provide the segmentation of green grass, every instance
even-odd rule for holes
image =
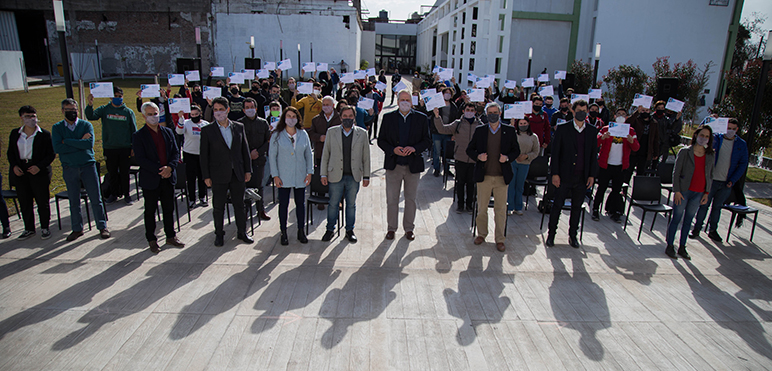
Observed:
[[[755,167],[748,167],[746,179],[747,182],[764,183],[772,183],[772,171],[767,170]]]
[[[769,207],[772,207],[772,199],[768,198],[750,198],[750,200],[763,204]]]
[[[3,175],[2,189],[9,189],[8,181],[9,167],[7,156],[7,142],[11,131],[17,129],[22,125],[17,110],[24,105],[31,105],[36,108],[41,127],[49,131],[55,123],[62,120],[61,101],[67,97],[64,86],[51,87],[32,89],[27,92],[22,91],[12,92],[0,92],[0,137],[2,156],[0,163],[0,170]],[[135,111],[136,117],[141,117],[136,110],[136,94],[141,84],[153,83],[152,79],[141,79],[109,80],[124,90],[124,100],[127,106]],[[50,189],[52,195],[66,189],[62,175],[61,162],[57,159],[52,163],[53,175]],[[95,156],[97,161],[104,165],[101,135],[101,121],[93,122],[95,134]],[[109,98],[96,98],[94,102],[95,107],[109,103]],[[79,90],[76,83],[73,87],[75,100],[79,100]],[[9,211],[14,212],[11,201]],[[88,95],[88,87],[84,93]],[[138,122],[138,126],[143,125]]]

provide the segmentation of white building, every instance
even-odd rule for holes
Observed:
[[[722,90],[720,69],[728,70],[743,0],[552,0],[548,1],[484,0],[438,0],[433,8],[418,25],[418,65],[425,69],[436,65],[453,68],[459,82],[466,81],[467,71],[477,75],[494,74],[500,79],[519,80],[526,77],[529,48],[533,48],[531,78],[545,69],[552,75],[555,70],[566,70],[575,58],[594,63],[594,49],[596,42],[602,45],[598,79],[612,67],[623,64],[638,65],[648,74],[653,74],[652,65],[658,57],[669,56],[671,63],[693,61],[702,66],[711,61],[715,64],[708,86],[707,102],[711,102],[718,91]]]

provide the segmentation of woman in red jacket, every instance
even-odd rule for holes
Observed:
[[[640,147],[634,128],[630,127],[627,137],[611,137],[608,124],[598,132],[599,164],[599,172],[596,183],[598,187],[594,199],[592,215],[592,220],[599,221],[599,211],[610,180],[612,184],[612,189],[607,201],[606,209],[613,221],[621,224],[621,216],[624,209],[624,202],[621,194],[621,190],[624,180],[623,173],[630,165],[630,155],[632,151],[638,151]],[[620,118],[623,124],[625,118]]]

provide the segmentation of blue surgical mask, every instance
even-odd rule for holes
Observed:
[[[116,106],[119,106],[123,104],[123,98],[121,97],[116,97],[112,98],[112,104]]]

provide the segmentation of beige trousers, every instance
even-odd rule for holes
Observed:
[[[416,205],[417,189],[420,173],[411,173],[407,165],[397,165],[394,170],[386,170],[386,190],[387,212],[387,219],[388,231],[396,231],[398,226],[399,200],[403,181],[404,183],[404,193],[405,203],[403,221],[403,227],[405,232],[413,231],[416,212]],[[505,203],[506,201],[506,192],[505,194]]]
[[[505,242],[505,234],[507,199],[508,186],[505,184],[503,176],[485,176],[484,181],[477,184],[477,216],[476,220],[477,228],[477,235],[484,238],[488,236],[488,205],[492,193],[494,200],[495,239],[496,243]]]

